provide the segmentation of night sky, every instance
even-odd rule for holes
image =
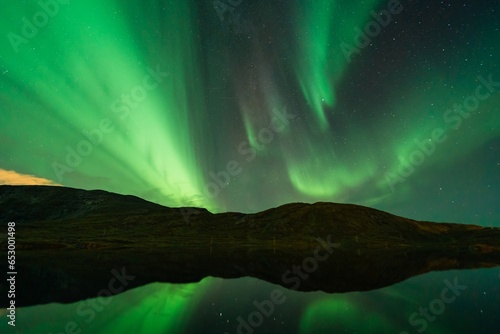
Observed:
[[[191,0],[157,1],[62,1],[56,2],[19,1],[1,5],[0,80],[0,184],[51,184],[132,194],[168,206],[200,206],[215,212],[231,211],[254,212],[286,203],[328,201],[366,205],[411,218],[500,226],[499,206],[500,134],[499,2],[490,0],[458,1],[237,0],[225,1]]]
[[[415,219],[500,226],[500,61],[500,1],[485,0],[412,1],[342,0],[79,0],[19,0],[0,3],[0,184],[49,184],[135,195],[164,205],[205,207],[213,212],[236,211],[251,213],[287,203],[324,201],[361,204]],[[457,277],[471,288],[430,327],[429,333],[494,332],[492,325],[498,317],[498,269],[478,271],[442,272],[416,277],[406,283],[362,294],[309,295],[286,291],[289,301],[265,325],[276,332],[294,327],[301,333],[334,331],[322,324],[332,323],[338,332],[360,332],[368,323],[377,332],[416,331],[408,325],[408,316],[440,294],[445,279]],[[207,332],[217,318],[221,331],[236,331],[235,317],[252,311],[252,300],[266,298],[274,286],[246,278],[226,281],[208,278],[197,284],[153,284],[121,294],[89,325],[76,313],[80,303],[65,305],[53,304],[19,309],[19,326],[33,327],[32,333],[60,332],[70,318],[92,332],[134,332],[162,333],[191,326],[192,332]]]

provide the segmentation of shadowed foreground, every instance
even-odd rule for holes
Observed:
[[[131,196],[124,196],[101,191],[88,191],[59,187],[35,186],[0,186],[0,256],[5,259],[7,246],[7,222],[14,221],[16,226],[16,307],[57,302],[71,302],[94,297],[103,289],[116,293],[153,282],[187,283],[196,282],[208,276],[231,278],[250,276],[301,291],[345,292],[371,290],[394,284],[413,276],[436,270],[494,267],[500,265],[500,229],[458,224],[422,222],[395,216],[388,213],[356,205],[328,203],[303,204],[295,203],[253,214],[230,213],[212,214],[205,209],[191,208],[168,208]],[[1,306],[6,307],[7,286],[3,278],[0,284]]]

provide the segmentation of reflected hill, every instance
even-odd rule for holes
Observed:
[[[229,279],[250,276],[299,291],[323,291],[331,293],[372,290],[395,284],[413,276],[436,270],[482,268],[500,266],[500,229],[460,224],[424,222],[400,217],[374,209],[350,204],[320,203],[311,204],[293,203],[253,214],[231,213],[214,214],[200,208],[168,208],[131,196],[120,195],[98,190],[88,191],[61,187],[39,186],[0,186],[0,257],[7,259],[7,222],[16,221],[16,307],[58,302],[65,303],[96,297],[102,289],[116,293],[154,282],[189,283],[211,276]],[[7,287],[5,278],[0,282],[1,306],[7,307]]]

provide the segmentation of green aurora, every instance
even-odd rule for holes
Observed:
[[[498,96],[496,85],[487,98],[466,115],[446,112],[456,105],[462,105],[489,76],[494,76],[498,55],[495,46],[498,29],[476,36],[477,50],[468,42],[453,46],[444,62],[440,62],[438,43],[444,43],[446,33],[434,37],[434,48],[425,43],[405,62],[404,51],[388,44],[392,39],[408,50],[416,47],[412,40],[421,38],[421,31],[406,31],[399,43],[394,36],[402,34],[398,19],[417,9],[401,2],[387,26],[364,46],[358,33],[394,2],[366,1],[362,4],[346,4],[342,1],[297,2],[293,4],[246,8],[244,4],[222,14],[227,20],[238,9],[255,28],[250,33],[236,34],[223,24],[210,5],[184,1],[153,1],[146,6],[130,0],[126,3],[70,2],[54,8],[45,23],[36,13],[45,8],[36,2],[9,5],[1,28],[7,38],[2,39],[1,99],[2,151],[1,168],[48,179],[66,186],[82,188],[103,188],[114,192],[134,194],[168,206],[195,205],[219,212],[228,210],[255,211],[292,201],[320,201],[353,202],[391,210],[396,202],[417,199],[416,183],[434,183],[443,176],[435,170],[453,169],[457,162],[488,147],[499,136]],[[402,178],[398,172],[420,144],[432,139],[434,129],[441,129],[444,142],[436,145],[435,153],[424,157],[411,176]],[[269,125],[275,111],[285,110],[295,116],[278,132],[269,133]],[[222,175],[231,161],[238,162],[237,174],[227,180]],[[480,19],[485,27],[493,23],[486,14]],[[25,26],[25,18],[42,26]],[[462,39],[473,35],[469,28]]]
[[[30,1],[1,3],[0,84],[0,182],[7,171],[39,177],[64,186],[131,194],[168,206],[200,206],[215,212],[233,211],[254,212],[290,202],[333,201],[366,205],[416,219],[500,226],[499,189],[500,88],[498,4],[481,0],[461,5],[402,1],[386,26],[361,46],[359,33],[393,2],[370,0],[357,3],[342,0],[290,1],[243,0],[220,19],[212,1],[177,0],[75,1]],[[143,324],[136,332],[163,333],[187,325],[200,298],[220,290],[217,283],[203,281],[198,285],[144,287],[161,290],[158,300],[150,290],[136,299],[126,296],[138,305],[133,310],[113,307],[116,322],[94,323],[96,334],[128,329],[133,322]],[[316,322],[333,316],[343,319],[338,328],[349,328],[370,306],[365,299],[349,296],[311,302],[299,320],[302,334]],[[382,332],[397,325],[378,312],[368,320]],[[73,312],[74,306],[51,306],[55,314]],[[165,308],[168,316],[148,318],[150,310]],[[37,306],[23,310],[20,315],[36,319]],[[52,327],[48,324],[25,333],[41,333]],[[384,298],[403,299],[390,295],[390,288]],[[356,52],[346,55],[345,45]],[[409,168],[409,160],[419,161]]]

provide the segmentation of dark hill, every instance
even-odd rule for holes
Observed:
[[[313,204],[293,203],[253,214],[231,213],[213,214],[201,208],[168,208],[131,196],[120,195],[98,190],[90,191],[60,187],[38,186],[0,186],[0,257],[6,258],[7,240],[7,222],[16,222],[16,269],[19,273],[18,284],[22,285],[16,299],[20,306],[52,302],[69,302],[94,296],[110,280],[110,270],[124,268],[136,277],[126,289],[156,281],[173,282],[195,282],[207,276],[230,278],[251,276],[295,289],[283,275],[292,265],[302,263],[318,249],[334,250],[297,288],[304,291],[319,290],[338,292],[373,289],[396,283],[412,276],[434,270],[489,267],[500,265],[500,229],[458,224],[422,222],[400,217],[374,209],[350,204],[318,203]],[[6,296],[6,285],[0,282],[0,295]]]

